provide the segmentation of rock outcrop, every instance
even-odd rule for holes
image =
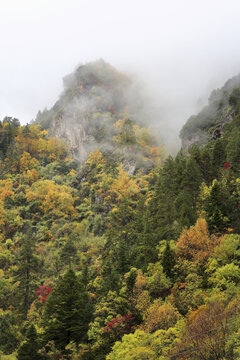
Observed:
[[[46,110],[39,112],[35,122],[41,125],[43,128],[48,129],[49,133],[57,137],[66,139],[70,150],[74,157],[82,162],[88,157],[89,153],[97,149],[103,152],[109,152],[119,159],[126,171],[132,174],[139,168],[151,166],[158,156],[162,158],[166,155],[166,151],[156,150],[159,145],[158,140],[150,134],[144,110],[145,105],[133,81],[127,76],[119,72],[111,66],[102,60],[79,66],[74,73],[69,75],[64,78],[64,90],[56,104],[50,110]]]

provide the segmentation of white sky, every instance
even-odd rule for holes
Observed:
[[[36,117],[37,110],[53,105],[62,89],[62,78],[76,68],[81,63],[102,58],[119,69],[137,74],[147,85],[160,107],[166,109],[166,120],[171,127],[178,130],[195,108],[199,97],[205,101],[211,89],[222,86],[227,79],[240,72],[240,0],[85,0],[0,0],[0,119],[6,115],[18,117],[23,124]]]

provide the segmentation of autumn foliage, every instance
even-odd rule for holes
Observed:
[[[53,288],[45,284],[40,286],[39,286],[38,290],[36,292],[37,301],[42,302],[40,303],[45,303],[49,294],[53,291]]]
[[[109,321],[103,329],[104,334],[105,333],[109,333],[112,332],[120,334],[125,334],[130,332],[132,324],[134,320],[134,316],[133,316],[130,314],[113,318],[110,322]]]
[[[194,226],[192,226],[188,229],[184,229],[176,245],[176,249],[180,257],[187,260],[191,261],[196,262],[201,265],[202,265],[206,262],[207,258],[211,256],[213,252],[215,247],[219,244],[220,240],[215,236],[209,234],[206,220],[202,218],[199,218]]]
[[[192,311],[186,320],[186,329],[182,340],[176,348],[176,354],[173,353],[173,359],[192,359],[192,358],[201,360],[210,359],[210,358],[214,360],[225,358],[227,357],[226,348],[226,341],[231,327],[236,327],[236,316],[240,310],[238,302],[233,300],[230,304],[226,305],[223,300],[218,299],[208,304],[200,306],[196,311]]]

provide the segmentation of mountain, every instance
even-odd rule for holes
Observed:
[[[85,161],[89,153],[97,149],[103,152],[112,152],[118,160],[123,161],[128,172],[133,172],[138,168],[147,167],[151,167],[155,160],[164,156],[165,151],[163,147],[159,148],[159,140],[153,137],[148,128],[147,109],[135,82],[126,75],[118,71],[102,60],[98,60],[78,67],[74,72],[63,79],[64,89],[59,99],[51,109],[38,113],[35,123],[40,124],[44,129],[48,129],[50,133],[58,138],[65,138],[68,144],[71,154],[82,162]]]
[[[213,125],[202,128],[210,139],[200,147],[193,143],[185,154],[181,149],[174,159],[171,155],[161,164],[163,158],[153,145],[154,140],[145,122],[138,118],[143,111],[124,110],[124,103],[137,104],[130,99],[132,83],[103,61],[85,65],[65,80],[68,84],[54,108],[38,115],[38,123],[22,126],[16,118],[7,117],[0,121],[0,352],[6,360],[42,359],[97,360],[147,359],[156,360],[225,359],[234,360],[240,358],[239,336],[240,318],[240,90],[230,79],[228,91],[219,90],[215,108],[211,101]],[[85,152],[91,151],[85,161],[73,158],[68,149],[77,132],[84,129],[87,135],[82,145]],[[108,102],[97,102],[92,92],[96,87],[109,95]],[[98,116],[98,125],[107,129],[101,141],[93,134],[96,128],[91,125]],[[220,115],[225,116],[228,108],[232,118],[220,128]],[[88,112],[77,106],[84,98],[89,104]],[[76,137],[76,151],[71,150],[74,156],[83,156]],[[193,122],[197,133],[192,128],[192,137],[199,135],[199,124]],[[70,92],[80,87],[80,92],[76,97]],[[218,137],[211,131],[214,127],[220,131]],[[53,136],[57,131],[66,141]],[[218,102],[225,99],[220,112]],[[104,123],[105,115],[110,123]]]
[[[180,133],[180,137],[182,141],[182,147],[186,152],[191,144],[196,144],[200,146],[204,145],[209,141],[221,138],[225,131],[225,125],[233,120],[238,111],[237,107],[240,93],[240,75],[238,75],[228,80],[221,89],[217,89],[213,90],[208,100],[208,105],[206,106],[196,115],[191,116],[183,127]]]

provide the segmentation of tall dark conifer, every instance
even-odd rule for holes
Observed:
[[[162,262],[163,269],[167,276],[171,277],[173,273],[173,269],[175,264],[175,257],[174,252],[171,248],[169,242],[170,241],[167,241],[166,246],[163,253]]]
[[[17,359],[20,360],[39,360],[43,359],[41,355],[38,352],[38,351],[40,347],[38,340],[37,333],[35,328],[32,324],[28,329],[26,333],[26,340],[20,347],[17,354]]]
[[[214,178],[217,178],[219,174],[220,169],[222,169],[226,160],[225,149],[224,143],[222,139],[215,141],[214,147],[212,153],[212,169]]]
[[[60,253],[60,258],[63,263],[68,265],[69,267],[70,268],[77,260],[77,249],[72,240],[70,238],[65,244]]]
[[[88,325],[92,318],[92,304],[87,292],[82,284],[78,280],[73,270],[69,270],[55,288],[49,296],[47,300],[43,319],[44,337],[46,342],[53,340],[55,344],[56,348],[64,352],[67,345],[72,341],[77,344],[82,343],[87,341],[87,337]]]
[[[39,269],[39,262],[37,257],[35,254],[35,246],[34,231],[28,223],[24,229],[26,232],[22,234],[21,245],[19,253],[17,254],[16,263],[17,267],[15,271],[14,276],[15,280],[19,283],[18,292],[16,296],[19,297],[19,303],[21,304],[22,312],[24,319],[26,319],[28,311],[32,301],[35,287],[35,283],[36,275]]]

